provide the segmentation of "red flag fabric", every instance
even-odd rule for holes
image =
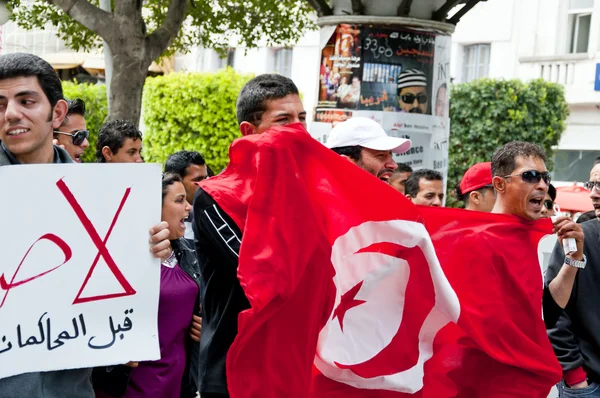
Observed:
[[[311,138],[300,124],[274,128],[265,133],[236,140],[230,149],[230,164],[224,172],[201,185],[244,232],[239,257],[238,277],[252,307],[239,315],[238,335],[227,356],[228,388],[232,397],[457,397],[545,397],[562,373],[548,341],[541,315],[542,279],[537,256],[537,241],[552,228],[549,221],[527,222],[509,215],[493,215],[462,210],[422,208],[412,205],[404,196]]]

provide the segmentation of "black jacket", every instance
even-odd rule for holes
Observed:
[[[114,397],[119,397],[123,395],[127,389],[130,375],[132,368],[122,365],[111,367],[100,367],[94,369],[92,379],[95,390],[100,390]],[[196,282],[200,290],[201,277],[200,272],[200,267],[194,251],[185,239],[181,238],[170,242],[180,267]],[[181,397],[192,397],[196,395],[195,387],[190,372],[191,357],[198,354],[190,338],[186,341],[187,355],[188,360],[182,380]],[[199,296],[198,296],[196,308],[196,314],[199,314]]]
[[[569,302],[553,328],[548,329],[548,334],[556,355],[565,372],[582,366],[591,380],[596,382],[600,381],[600,223],[596,219],[581,223],[584,233],[584,253],[587,258],[586,268],[578,271]],[[558,242],[551,257],[545,277],[546,286],[555,278],[564,262],[564,251]]]

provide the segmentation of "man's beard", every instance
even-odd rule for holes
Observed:
[[[421,109],[420,107],[415,107],[410,109],[409,113],[415,113],[422,114],[424,113]]]

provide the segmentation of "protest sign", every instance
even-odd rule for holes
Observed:
[[[121,364],[130,361],[153,360],[160,358],[157,327],[157,318],[160,277],[159,260],[153,258],[149,250],[149,229],[160,222],[161,197],[160,166],[153,164],[122,164],[46,165],[0,167],[0,185],[3,193],[0,197],[0,329],[0,378],[22,373]]]

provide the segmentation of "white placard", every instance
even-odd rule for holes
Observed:
[[[160,222],[161,199],[160,164],[80,164],[0,166],[0,254],[0,378],[22,373],[121,364],[129,361],[155,360],[160,357],[158,341],[157,320],[160,273],[159,260],[153,258],[149,250],[149,229]]]

